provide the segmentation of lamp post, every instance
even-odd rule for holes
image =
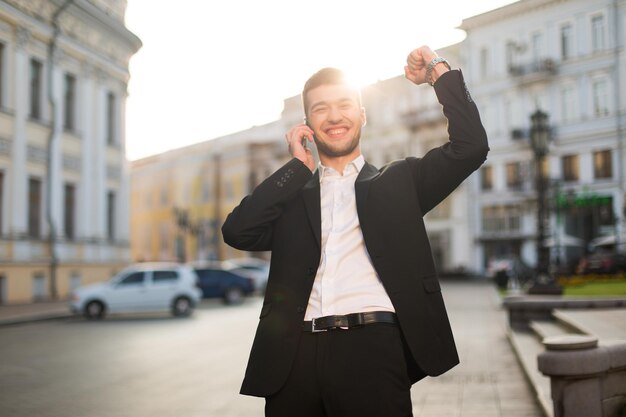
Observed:
[[[545,246],[546,232],[545,227],[547,214],[546,193],[546,181],[543,171],[543,163],[549,151],[549,143],[551,134],[548,122],[548,114],[538,109],[531,116],[531,128],[530,132],[531,146],[534,154],[536,186],[537,194],[537,275],[534,285],[529,289],[529,293],[540,294],[562,294],[562,288],[555,282],[554,277],[550,274],[549,269],[550,258],[549,253],[549,248]]]

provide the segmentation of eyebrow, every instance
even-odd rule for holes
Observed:
[[[337,100],[333,100],[333,102],[341,103],[357,101],[353,98],[347,97],[342,97]],[[310,110],[312,110],[317,107],[321,106],[328,105],[328,101],[319,101],[314,103],[310,106]]]

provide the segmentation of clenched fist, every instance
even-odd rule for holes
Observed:
[[[407,58],[407,64],[404,68],[405,72],[405,77],[409,80],[418,85],[427,82],[426,75],[426,69],[431,60],[438,57],[437,53],[433,51],[427,46],[421,46],[410,53]],[[448,69],[444,63],[439,63],[434,66],[431,74],[432,82],[434,83],[440,75],[448,71]]]

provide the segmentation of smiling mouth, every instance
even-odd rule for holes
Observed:
[[[343,136],[344,134],[348,132],[348,129],[344,127],[340,127],[342,128],[334,128],[328,129],[325,131],[328,136],[332,138],[335,138]]]

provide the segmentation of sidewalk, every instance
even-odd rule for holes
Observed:
[[[67,301],[46,301],[30,303],[20,304],[0,305],[0,325],[7,325],[14,324],[67,317],[71,316]]]
[[[500,300],[493,285],[477,282],[450,282],[442,280],[443,293],[456,341],[461,363],[443,376],[422,380],[412,387],[413,411],[415,417],[544,417],[506,335],[507,323],[506,313],[500,306]]]

